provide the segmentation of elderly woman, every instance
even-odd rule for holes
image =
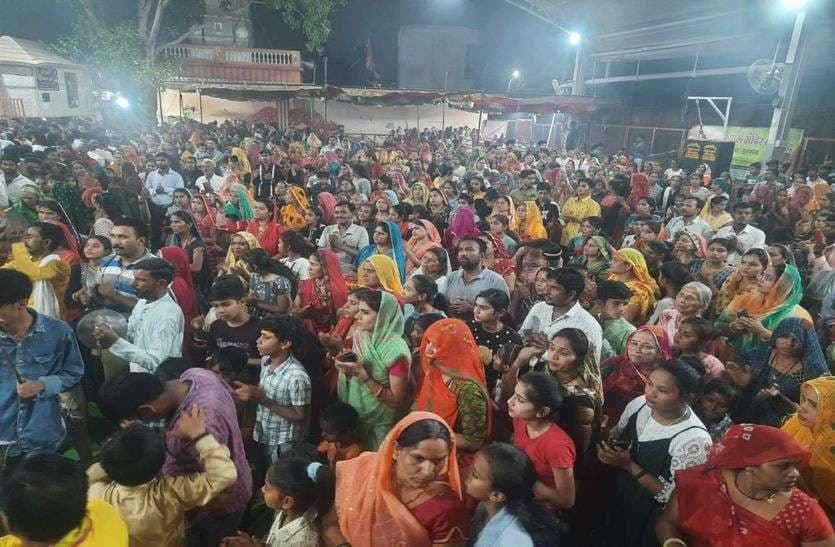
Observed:
[[[461,484],[454,431],[438,416],[428,412],[412,412],[391,428],[376,452],[366,452],[353,459],[337,463],[336,471],[336,488],[334,510],[322,519],[322,534],[326,545],[352,545],[372,547],[399,545],[414,547],[428,547],[440,545],[451,547],[466,545],[469,538],[470,516],[461,500]]]
[[[834,537],[832,525],[819,505],[797,487],[800,469],[808,458],[808,453],[787,434],[773,427],[742,423],[731,428],[713,448],[705,464],[676,472],[676,490],[656,524],[657,540],[668,546],[696,545],[710,547],[759,545],[773,547],[832,546]]]
[[[697,280],[684,285],[675,297],[674,308],[662,311],[659,323],[668,340],[672,341],[679,326],[684,319],[690,317],[703,317],[709,309],[713,294],[709,287]]]

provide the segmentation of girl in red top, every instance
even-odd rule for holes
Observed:
[[[514,432],[513,443],[527,454],[533,463],[539,479],[534,487],[535,497],[549,506],[564,509],[572,508],[575,501],[575,491],[573,470],[576,454],[574,441],[554,422],[562,405],[562,399],[557,382],[547,375],[537,372],[530,372],[518,380],[513,395],[508,401],[508,412],[513,421]]]

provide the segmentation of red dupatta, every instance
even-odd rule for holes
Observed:
[[[338,310],[347,303],[348,289],[347,284],[342,273],[339,258],[329,249],[319,249],[316,254],[320,261],[323,270],[322,274],[325,281],[330,298],[329,309],[322,309],[318,310],[329,314],[330,320],[327,330],[335,323]],[[303,307],[311,306],[318,309],[322,304],[316,292],[316,279],[301,280],[299,290],[300,300]],[[307,326],[313,333],[323,332],[322,325],[317,324],[313,319],[307,319]]]
[[[500,238],[496,237],[492,232],[485,231],[480,233],[482,237],[486,237],[490,239],[495,249],[495,260],[489,269],[503,276],[503,277],[515,273],[515,267],[512,261],[510,260],[509,255]]]
[[[275,220],[270,220],[267,224],[263,234],[260,233],[260,224],[256,219],[248,222],[246,227],[246,231],[255,236],[258,240],[260,245],[269,255],[274,256],[278,254],[278,245],[280,237],[283,231],[283,227],[275,222]]]
[[[197,304],[192,279],[192,274],[190,270],[188,256],[185,250],[179,247],[170,246],[164,247],[160,251],[162,258],[172,264],[175,270],[175,276],[171,286],[171,290],[178,304],[181,308],[185,319],[185,327],[187,331],[190,327],[191,321],[197,312]]]

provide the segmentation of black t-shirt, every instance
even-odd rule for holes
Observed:
[[[219,348],[227,347],[231,346],[243,349],[248,352],[248,358],[259,358],[256,342],[260,335],[260,326],[258,321],[255,317],[251,317],[248,321],[242,325],[235,327],[231,327],[224,321],[218,319],[211,324],[209,331],[208,349],[211,354]]]
[[[495,333],[486,331],[481,324],[472,319],[467,322],[478,346],[483,346],[491,350],[494,356],[502,346],[513,344],[522,345],[522,339],[518,332],[506,325],[502,329]],[[500,374],[493,370],[492,364],[486,365],[486,373],[488,388],[492,389]]]

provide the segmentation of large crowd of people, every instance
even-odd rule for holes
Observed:
[[[92,122],[0,121],[2,236],[0,243],[0,508],[4,533],[0,546],[441,546],[834,546],[835,488],[835,165],[752,164],[743,180],[701,165],[690,173],[676,163],[660,165],[638,149],[609,154],[550,148],[547,143],[485,142],[469,128],[393,130],[380,145],[336,133],[279,129],[263,122],[181,123],[137,130]]]

